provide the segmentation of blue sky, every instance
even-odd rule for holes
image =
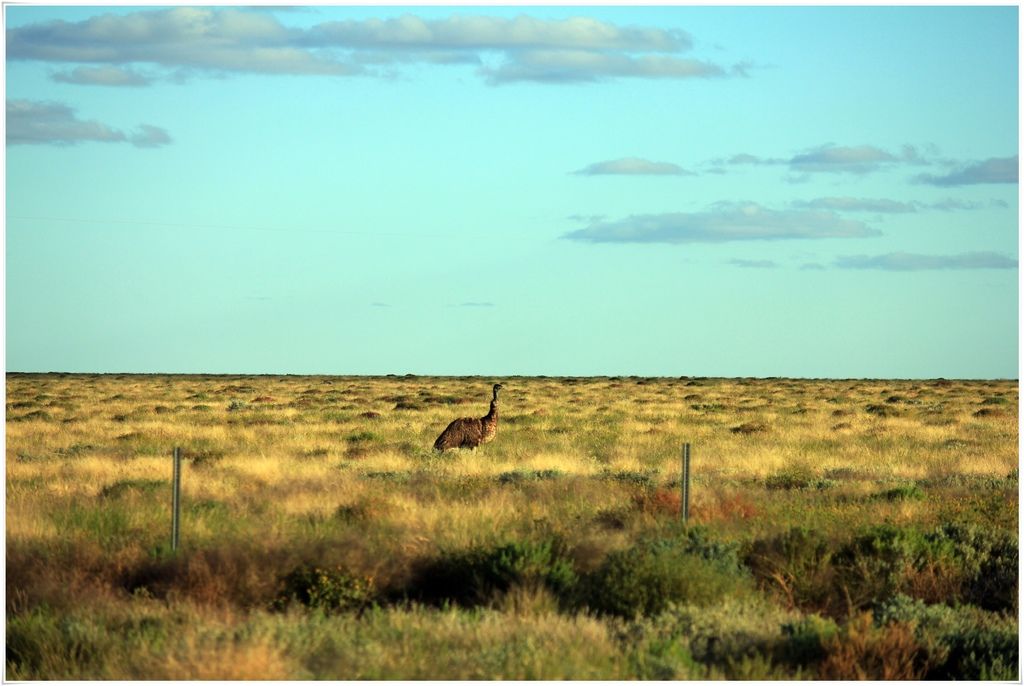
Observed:
[[[6,356],[11,371],[553,375],[652,375],[1017,378],[1018,351],[1018,7],[293,7],[6,7]]]

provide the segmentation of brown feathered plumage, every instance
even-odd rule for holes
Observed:
[[[502,384],[494,384],[493,389],[493,396],[488,414],[480,418],[465,417],[453,420],[434,442],[434,450],[443,451],[455,448],[474,448],[493,439],[496,435],[498,420],[498,391],[502,388]]]

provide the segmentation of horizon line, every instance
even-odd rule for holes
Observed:
[[[986,377],[930,376],[926,377],[824,376],[784,376],[774,375],[760,376],[738,375],[660,375],[622,374],[460,374],[374,373],[296,373],[274,372],[137,372],[119,371],[98,372],[66,371],[21,371],[5,370],[5,376],[19,375],[54,376],[151,376],[262,377],[329,377],[352,378],[492,378],[613,379],[626,378],[630,379],[723,380],[766,380],[833,381],[1006,381],[1019,382],[1019,377]]]

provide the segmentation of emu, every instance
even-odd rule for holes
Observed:
[[[499,383],[493,385],[493,396],[488,414],[481,418],[467,417],[457,419],[451,422],[435,441],[433,448],[438,452],[456,448],[474,448],[493,439],[497,433],[498,415],[498,392],[503,386]]]

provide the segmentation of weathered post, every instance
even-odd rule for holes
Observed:
[[[172,518],[171,547],[172,551],[177,551],[179,543],[180,525],[180,491],[181,469],[181,456],[179,447],[175,447],[173,451],[172,505]]]
[[[682,472],[681,487],[682,491],[681,514],[684,524],[688,524],[689,508],[690,482],[690,443],[684,443],[682,454]]]

